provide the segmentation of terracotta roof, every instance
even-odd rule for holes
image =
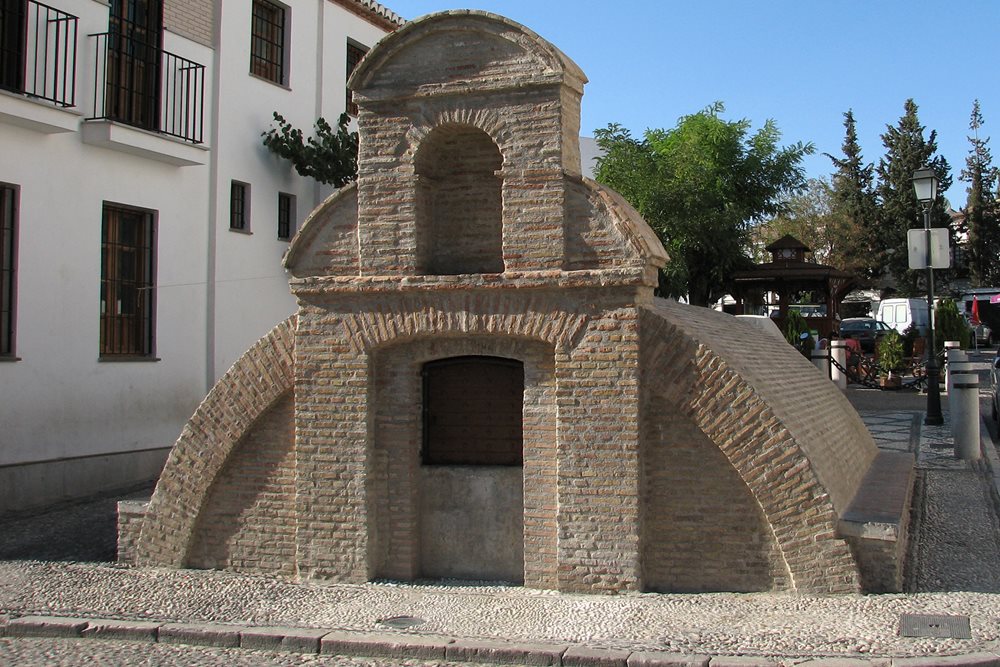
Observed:
[[[330,0],[333,2],[381,27],[391,31],[405,24],[405,20],[393,11],[375,0]]]

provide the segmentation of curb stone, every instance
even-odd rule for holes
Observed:
[[[217,624],[181,623],[166,623],[159,626],[157,640],[161,643],[175,643],[226,648],[238,648],[240,644],[240,637],[241,631],[246,631],[251,628],[236,626],[230,626]]]
[[[987,667],[1000,667],[1000,654],[990,651],[948,656],[877,658],[826,657],[814,658],[770,658],[762,656],[721,656],[695,655],[657,651],[636,651],[592,648],[578,645],[449,638],[418,635],[337,631],[328,629],[273,626],[252,627],[205,623],[170,623],[47,616],[27,616],[16,618],[0,615],[0,637],[40,637],[138,641],[317,654],[408,659],[430,659],[500,664],[542,665],[577,667],[771,667],[794,664],[798,667]]]

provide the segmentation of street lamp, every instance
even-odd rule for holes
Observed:
[[[936,197],[939,182],[932,168],[917,169],[913,174],[912,180],[917,200],[922,204],[926,246],[926,261],[929,319],[927,378],[928,382],[927,405],[924,423],[928,425],[939,425],[943,423],[940,401],[939,374],[935,344],[934,281],[933,275],[930,212]]]

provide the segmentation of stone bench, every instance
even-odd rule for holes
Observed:
[[[907,547],[911,500],[915,476],[913,453],[886,451],[879,451],[866,473],[853,498],[840,519],[838,527],[840,536],[847,539],[859,563],[863,588],[869,592],[902,592],[903,572]]]

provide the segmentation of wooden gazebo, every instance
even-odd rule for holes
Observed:
[[[810,327],[826,338],[837,325],[837,315],[841,300],[857,283],[855,275],[838,269],[806,260],[806,254],[813,252],[803,243],[788,234],[765,247],[772,255],[772,262],[757,265],[750,269],[734,273],[729,290],[736,301],[736,313],[757,313],[761,306],[771,306],[771,315],[776,324],[783,329],[792,300],[798,293],[811,292],[815,295],[815,300],[810,306],[799,309]]]

